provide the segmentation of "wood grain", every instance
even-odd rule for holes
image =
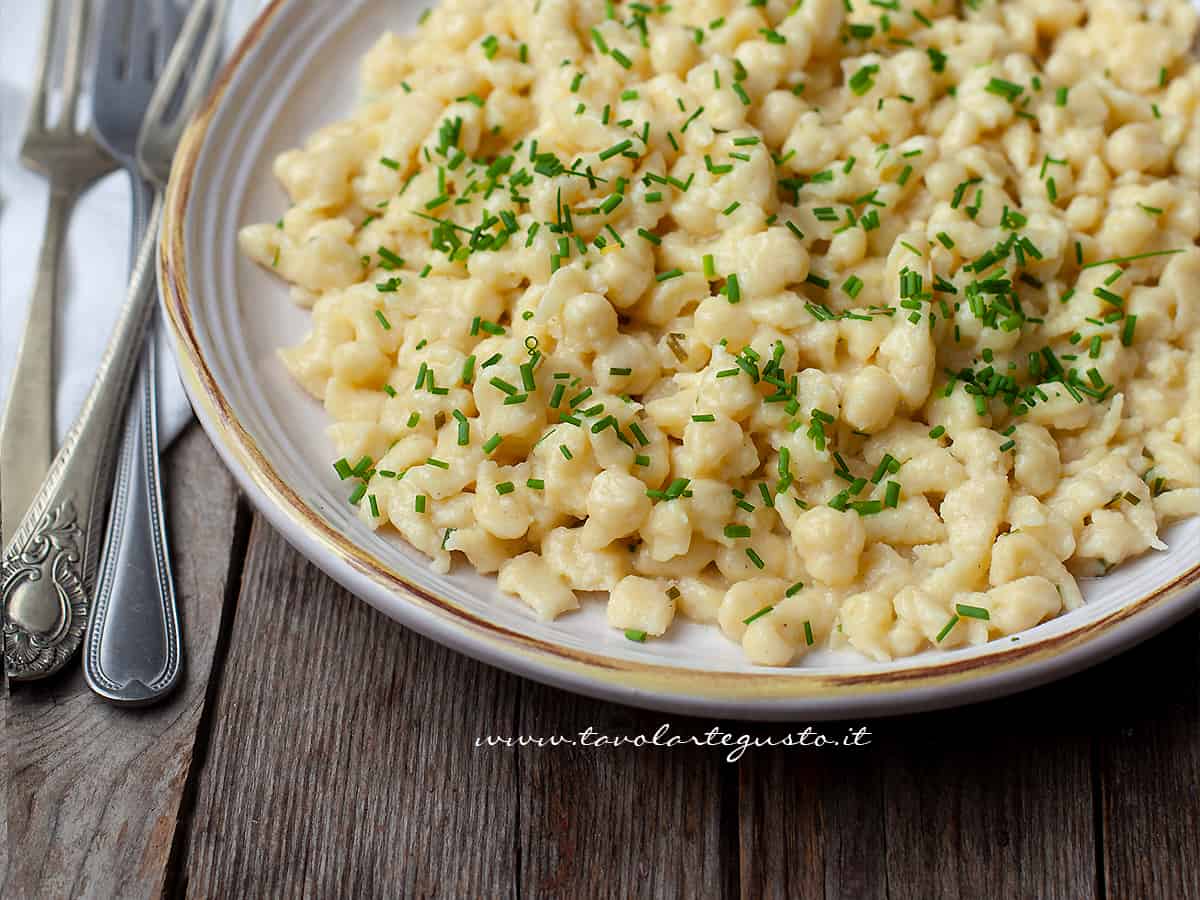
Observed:
[[[1076,900],[1096,895],[1091,756],[1088,717],[1073,698],[1083,685],[1076,678],[1053,687],[959,711],[914,717],[892,725],[879,723],[884,764],[884,804],[889,898],[972,897],[1031,897]]]
[[[218,638],[229,578],[236,577],[237,496],[232,481],[201,431],[195,425],[168,452],[165,469],[166,503],[186,654],[184,683],[165,703],[143,710],[125,710],[101,701],[88,690],[77,664],[47,682],[12,685],[7,710],[6,747],[10,777],[7,801],[10,859],[2,895],[14,898],[105,897],[160,897]]]
[[[1200,897],[1200,614],[1196,614],[1155,640],[1133,650],[1120,660],[1097,673],[1093,686],[1103,698],[1102,713],[1097,719],[1097,813],[1102,825],[1103,864],[1101,872],[1108,897]]]
[[[737,846],[736,768],[719,749],[703,747],[653,748],[575,746],[552,748],[525,747],[516,751],[521,789],[521,864],[518,897],[611,897],[700,898],[730,896],[735,886]],[[701,736],[718,723],[642,711],[577,696],[527,681],[521,687],[519,734],[541,737],[560,735],[578,740],[587,727],[608,738],[652,735],[665,724],[676,737]],[[728,724],[725,729],[740,734],[746,727]]]
[[[740,793],[741,822],[740,891],[742,897],[781,898],[866,898],[887,896],[882,768],[887,759],[876,744],[854,748],[779,747],[749,751],[741,764]],[[848,725],[826,722],[812,727],[831,738],[844,739]],[[780,740],[790,731],[784,727],[758,728],[755,735]],[[790,732],[799,741],[803,724]]]
[[[216,719],[205,766],[200,774],[196,814],[184,842],[181,893],[197,897],[311,897],[506,896],[517,881],[518,785],[513,756],[473,748],[476,734],[509,734],[515,721],[517,681],[408,632],[344,591],[297,554],[259,517],[252,530],[239,606],[216,704]]]
[[[1089,714],[1072,699],[1087,683],[1073,678],[1064,684],[965,709],[868,723],[872,741],[868,748],[778,749],[750,752],[743,763],[741,889],[743,897],[887,898],[996,897],[1082,898],[1095,895],[1095,847],[1093,836]],[[845,726],[828,723],[815,727],[837,738]],[[781,737],[778,727],[765,732]]]

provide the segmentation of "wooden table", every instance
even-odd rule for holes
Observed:
[[[1026,694],[960,710],[869,722],[870,746],[852,750],[753,749],[733,765],[717,749],[476,749],[481,735],[573,734],[589,726],[608,734],[651,733],[665,721],[675,734],[702,734],[718,723],[733,734],[781,736],[786,729],[663,716],[573,696],[487,668],[403,629],[344,592],[291,549],[242,501],[203,434],[194,426],[168,453],[169,508],[188,649],[187,682],[168,704],[144,711],[116,710],[90,695],[78,670],[45,684],[13,685],[6,704],[7,842],[0,836],[4,898],[199,896],[203,897],[809,897],[1200,897],[1200,616],[1087,673]]]

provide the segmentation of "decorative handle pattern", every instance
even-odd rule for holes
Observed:
[[[51,465],[50,471],[4,552],[0,570],[0,600],[5,605],[4,646],[7,675],[14,680],[36,679],[52,674],[70,659],[83,637],[111,481],[113,449],[153,303],[153,262],[162,201],[157,195],[138,254],[127,297],[84,407]]]

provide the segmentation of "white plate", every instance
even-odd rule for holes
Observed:
[[[581,693],[663,710],[760,719],[810,719],[862,717],[952,705],[1026,688],[1103,660],[1196,609],[1200,594],[1200,519],[1175,527],[1166,536],[1169,552],[1150,554],[1085,587],[1086,606],[1020,635],[980,647],[929,653],[880,665],[850,653],[818,652],[793,669],[754,667],[714,627],[682,623],[666,639],[636,645],[606,626],[601,602],[549,624],[536,619],[521,602],[497,593],[493,581],[458,566],[448,577],[434,574],[422,557],[398,539],[373,533],[353,515],[330,464],[335,451],[324,436],[325,414],[288,376],[274,351],[303,337],[309,313],[291,304],[284,286],[238,252],[236,233],[244,223],[276,220],[288,202],[271,174],[271,160],[320,126],[344,116],[355,100],[359,59],[383,31],[409,29],[427,3],[392,0],[275,0],[247,36],[181,148],[172,180],[160,262],[160,288],[183,378],[203,426],[253,502],[297,549],[353,592],[394,618],[440,642],[500,667]]]

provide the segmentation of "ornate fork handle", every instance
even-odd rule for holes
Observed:
[[[153,304],[154,292],[153,261],[162,204],[161,194],[155,198],[126,299],[93,385],[79,416],[60,449],[45,480],[5,551],[0,569],[0,600],[5,605],[4,646],[7,675],[13,680],[30,680],[50,675],[68,661],[83,639],[98,555],[104,534],[106,509],[112,483],[113,451]]]

